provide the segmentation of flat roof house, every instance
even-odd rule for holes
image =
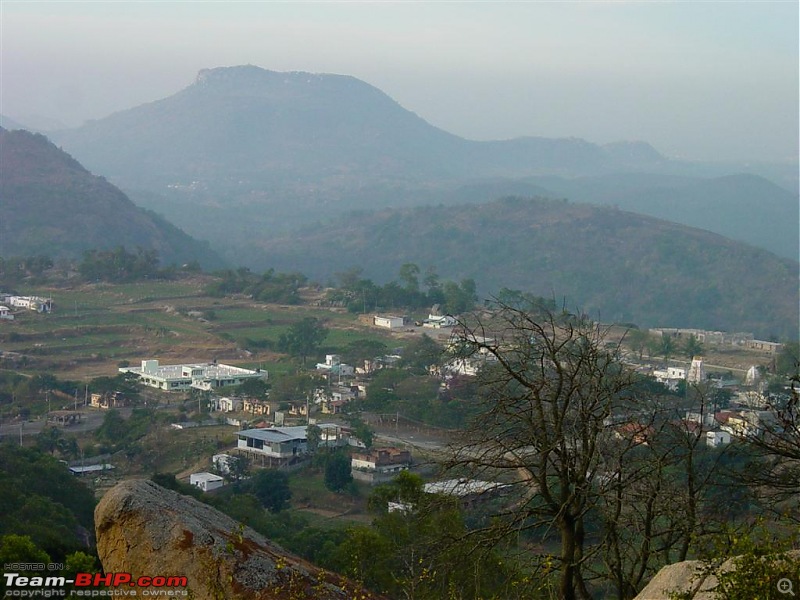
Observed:
[[[388,315],[375,315],[373,321],[374,325],[378,327],[382,327],[392,329],[399,328],[403,327],[404,323],[404,318],[400,316]]]
[[[290,458],[304,454],[308,452],[307,439],[307,426],[298,426],[262,428],[243,430],[238,432],[237,449],[270,458],[283,459]],[[336,446],[341,444],[342,440],[341,427],[334,424],[317,424],[321,431],[320,446]]]
[[[190,484],[197,487],[206,492],[222,487],[224,482],[223,477],[207,472],[201,472],[197,473],[190,474]]]
[[[238,432],[238,449],[274,458],[289,458],[307,452],[307,426],[296,426],[294,427],[281,427],[243,430]]]
[[[424,484],[423,491],[427,494],[439,494],[456,498],[464,505],[468,506],[495,496],[504,492],[510,486],[507,484],[468,479],[453,479],[429,483]]]
[[[376,448],[366,451],[353,453],[351,460],[351,471],[354,478],[371,483],[377,483],[392,480],[400,471],[409,469],[412,461],[410,451],[391,447],[385,448]]]
[[[159,365],[159,360],[143,360],[140,367],[123,367],[118,369],[120,373],[131,373],[137,376],[141,384],[168,391],[179,391],[193,388],[197,389],[208,390],[226,386],[239,385],[250,379],[265,379],[269,376],[266,371],[258,370],[250,370],[238,367],[215,363],[201,363],[170,365]]]

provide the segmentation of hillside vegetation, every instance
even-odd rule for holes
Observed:
[[[405,263],[417,263],[423,270],[433,266],[441,275],[453,279],[474,278],[483,298],[506,286],[563,301],[605,321],[634,322],[644,326],[680,323],[687,327],[752,331],[761,336],[794,336],[798,328],[798,263],[708,232],[611,208],[543,199],[507,198],[493,203],[471,206],[430,207],[352,214],[333,223],[306,229],[301,233],[264,242],[261,247],[270,264],[281,270],[298,270],[321,280],[355,265],[363,266],[367,275],[381,281]]]
[[[491,201],[506,194],[539,195],[608,204],[710,230],[795,259],[797,250],[797,195],[757,178],[721,180],[722,176],[760,172],[794,191],[797,184],[796,165],[709,165],[669,160],[645,142],[628,141],[599,145],[578,138],[558,139],[531,137],[494,141],[470,141],[436,128],[370,84],[344,75],[274,72],[249,65],[201,70],[193,84],[165,99],[128,109],[77,128],[51,134],[88,168],[109,178],[140,205],[158,211],[192,235],[210,241],[218,251],[226,251],[231,263],[255,267],[264,263],[252,255],[254,242],[320,220],[327,221],[349,210]],[[472,195],[466,188],[486,192]]]
[[[138,246],[155,251],[165,264],[198,261],[212,267],[223,263],[208,246],[195,240],[162,218],[135,206],[126,195],[103,178],[93,175],[70,156],[48,141],[46,137],[22,130],[8,131],[0,128],[0,196],[3,212],[0,222],[0,256],[29,256],[47,254],[52,258],[80,256],[85,250],[123,246],[133,249]]]

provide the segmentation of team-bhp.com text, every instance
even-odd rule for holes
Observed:
[[[183,576],[148,576],[134,577],[129,573],[122,572],[105,574],[79,573],[69,579],[63,576],[29,576],[16,573],[3,573],[6,590],[5,597],[29,598],[38,597],[42,598],[74,596],[90,597],[123,596],[178,597],[188,596],[187,585],[187,578]],[[68,586],[74,586],[71,590],[64,589]]]

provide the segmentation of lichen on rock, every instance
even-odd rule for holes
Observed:
[[[323,570],[287,552],[278,545],[213,508],[194,499],[163,488],[148,480],[136,480],[120,483],[105,495],[95,510],[95,524],[99,557],[106,573],[129,572],[135,578],[143,576],[186,576],[190,596],[198,600],[301,600],[305,599],[342,600],[356,597],[371,600],[380,598],[345,578]]]

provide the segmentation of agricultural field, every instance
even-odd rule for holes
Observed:
[[[388,333],[360,324],[356,316],[339,309],[263,304],[244,297],[210,297],[203,292],[208,280],[203,276],[179,281],[149,281],[121,285],[89,284],[65,288],[41,288],[19,289],[19,293],[53,297],[53,312],[49,314],[19,313],[15,320],[0,323],[1,367],[25,373],[48,372],[60,378],[82,380],[103,375],[114,375],[119,366],[136,363],[145,358],[157,358],[164,363],[219,360],[246,367],[259,366],[278,373],[292,369],[286,356],[276,351],[279,338],[294,323],[306,317],[319,318],[330,331],[322,350],[332,352],[356,339],[380,340],[390,348],[401,344]]]

